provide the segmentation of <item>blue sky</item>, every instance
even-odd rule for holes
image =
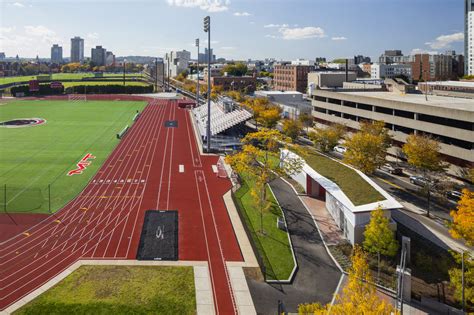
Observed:
[[[463,53],[463,0],[126,0],[0,0],[0,51],[5,51],[8,56],[34,57],[38,54],[42,57],[49,57],[50,45],[57,42],[63,46],[64,56],[69,56],[70,38],[77,35],[85,39],[85,53],[88,57],[92,46],[101,45],[119,55],[139,55],[162,56],[166,51],[180,49],[190,50],[195,57],[194,39],[200,37],[202,43],[207,36],[202,30],[202,18],[211,15],[212,25],[211,43],[218,57],[240,59],[272,57],[278,59],[314,58],[320,56],[331,58],[348,57],[359,54],[377,57],[386,49],[401,49],[406,54],[415,51],[443,52],[451,48]]]

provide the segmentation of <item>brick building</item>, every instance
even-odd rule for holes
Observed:
[[[224,91],[240,91],[248,93],[254,92],[256,89],[256,83],[257,81],[255,76],[240,76],[242,77],[234,76],[215,76],[211,78],[211,86],[222,86]]]
[[[277,91],[297,91],[302,93],[306,93],[307,86],[308,82],[308,73],[315,70],[315,66],[311,65],[274,65],[274,85],[273,89]]]

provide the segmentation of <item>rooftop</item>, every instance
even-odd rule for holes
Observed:
[[[474,88],[474,81],[432,81],[428,82],[424,82],[420,84],[426,84],[436,86],[452,86],[459,87]]]
[[[358,91],[344,92],[342,91],[338,93],[349,95],[365,97],[384,100],[397,102],[410,103],[418,105],[425,105],[443,108],[448,108],[460,110],[465,111],[474,112],[474,99],[470,99],[451,97],[432,95],[428,95],[428,99],[427,101],[424,94],[400,94],[396,93],[379,91],[380,92],[372,91]]]

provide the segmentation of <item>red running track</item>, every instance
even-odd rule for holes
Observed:
[[[29,228],[25,233],[19,234],[0,243],[0,310],[4,309],[51,279],[79,259],[135,259],[145,212],[150,209],[169,210],[178,210],[179,220],[179,260],[208,261],[216,309],[217,314],[236,314],[236,309],[224,261],[242,261],[241,253],[222,197],[230,188],[230,182],[215,175],[211,167],[217,163],[218,156],[200,156],[188,110],[178,108],[176,101],[154,100],[149,102],[141,116],[83,191],[76,198],[54,215]],[[178,128],[164,128],[165,120],[178,120]],[[178,172],[181,164],[185,172]]]

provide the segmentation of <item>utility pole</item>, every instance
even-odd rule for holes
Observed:
[[[197,48],[197,82],[196,99],[196,106],[198,106],[200,105],[199,100],[200,87],[199,82],[199,50],[200,46],[199,39],[198,37],[195,41],[195,44]]]
[[[125,87],[126,82],[125,84],[125,78],[126,74],[125,76],[126,70],[126,59],[124,59],[123,64],[123,84]]]
[[[158,58],[155,58],[155,92],[158,92]]]
[[[211,146],[211,130],[210,126],[211,122],[211,112],[210,108],[211,98],[211,74],[210,66],[211,60],[211,48],[210,44],[211,40],[211,33],[210,16],[206,16],[204,19],[204,31],[208,33],[208,51],[207,55],[208,63],[208,78],[207,83],[208,87],[207,96],[208,101],[207,130],[207,151],[210,152]]]

